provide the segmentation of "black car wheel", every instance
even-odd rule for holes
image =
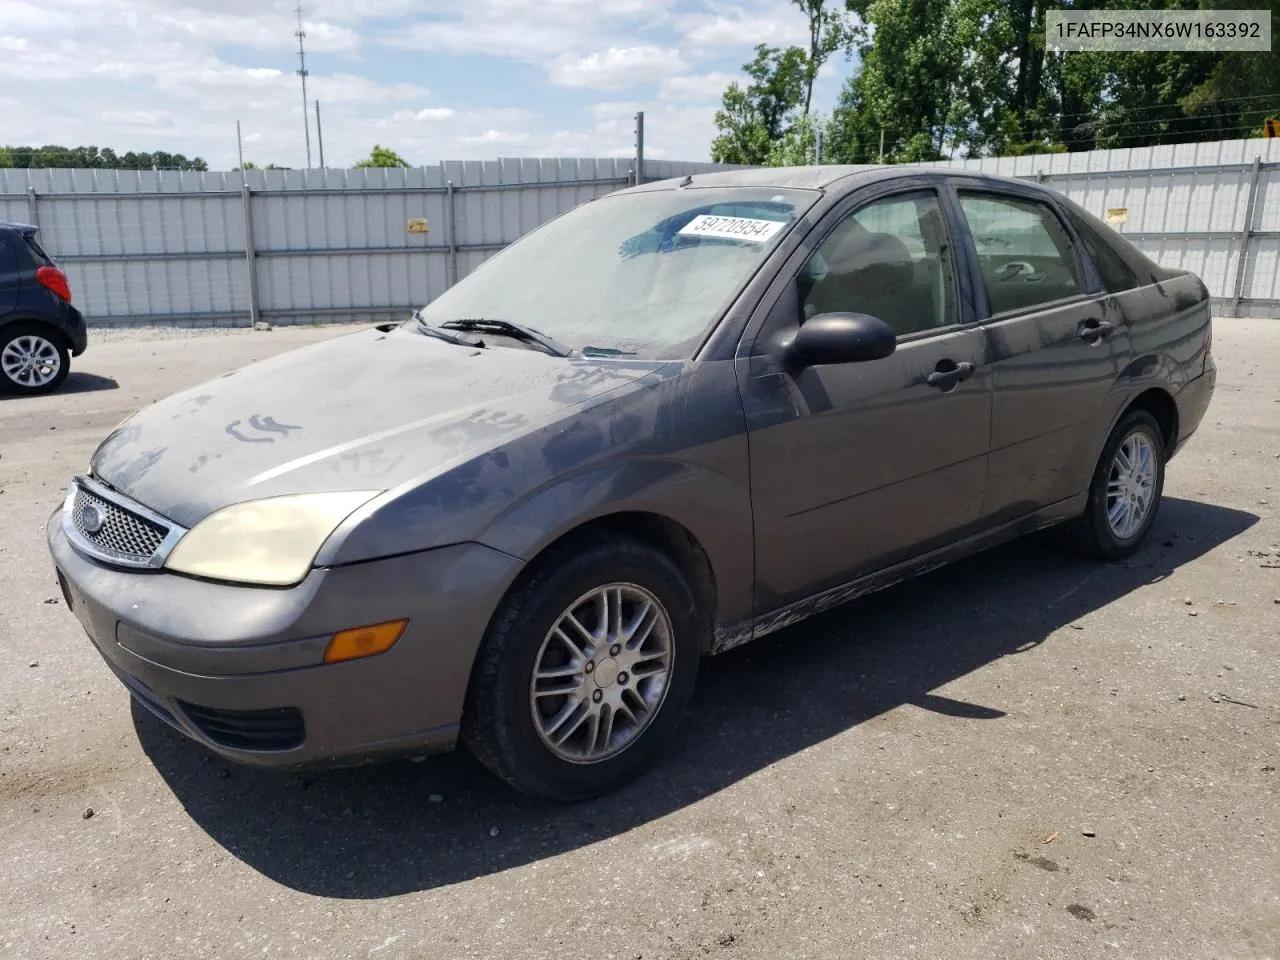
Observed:
[[[1147,410],[1133,409],[1121,418],[1105,445],[1092,479],[1086,512],[1067,528],[1072,545],[1086,555],[1105,560],[1121,560],[1131,555],[1139,548],[1155,522],[1162,496],[1165,473],[1164,442],[1159,424]]]
[[[65,342],[60,335],[38,324],[16,323],[10,326],[0,327],[0,388],[11,393],[34,395],[52,392],[64,382],[69,373],[70,359]]]
[[[676,564],[662,552],[625,536],[602,535],[574,542],[543,558],[504,600],[487,633],[474,670],[463,722],[463,740],[485,765],[517,789],[532,796],[561,801],[581,800],[610,792],[637,776],[675,729],[695,682],[701,648],[696,597]]]

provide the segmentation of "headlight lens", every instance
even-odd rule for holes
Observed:
[[[324,542],[349,515],[379,494],[376,490],[286,496],[230,505],[203,519],[179,541],[164,565],[170,570],[204,578],[257,585],[292,586],[304,580]]]

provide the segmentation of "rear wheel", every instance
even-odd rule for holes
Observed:
[[[11,393],[33,395],[51,392],[62,385],[69,373],[69,353],[62,337],[48,328],[37,324],[19,323],[0,328],[0,388]]]
[[[606,535],[562,549],[538,562],[536,570],[505,599],[489,629],[474,671],[463,723],[463,740],[485,765],[520,791],[538,797],[565,801],[585,799],[612,791],[637,776],[673,732],[695,681],[701,648],[695,597],[677,566],[663,553],[630,538]]]
[[[1073,546],[1086,555],[1105,560],[1120,560],[1132,555],[1140,546],[1154,524],[1162,497],[1165,472],[1164,445],[1160,426],[1150,413],[1142,409],[1128,411],[1117,425],[1104,448],[1092,479],[1086,511],[1067,530]]]

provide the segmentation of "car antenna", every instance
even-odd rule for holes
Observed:
[[[684,188],[692,185],[693,179],[692,175],[686,175],[686,177],[679,183],[677,188]]]

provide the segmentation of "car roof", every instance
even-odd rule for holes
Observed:
[[[1025,187],[1034,186],[1025,180],[994,175],[980,171],[934,166],[887,165],[822,165],[788,167],[744,168],[696,174],[690,177],[665,179],[632,189],[638,191],[670,189],[683,183],[692,188],[719,188],[749,187],[846,191],[880,181],[926,175]]]
[[[25,236],[33,236],[38,232],[38,228],[33,225],[0,221],[0,230],[13,230]]]

